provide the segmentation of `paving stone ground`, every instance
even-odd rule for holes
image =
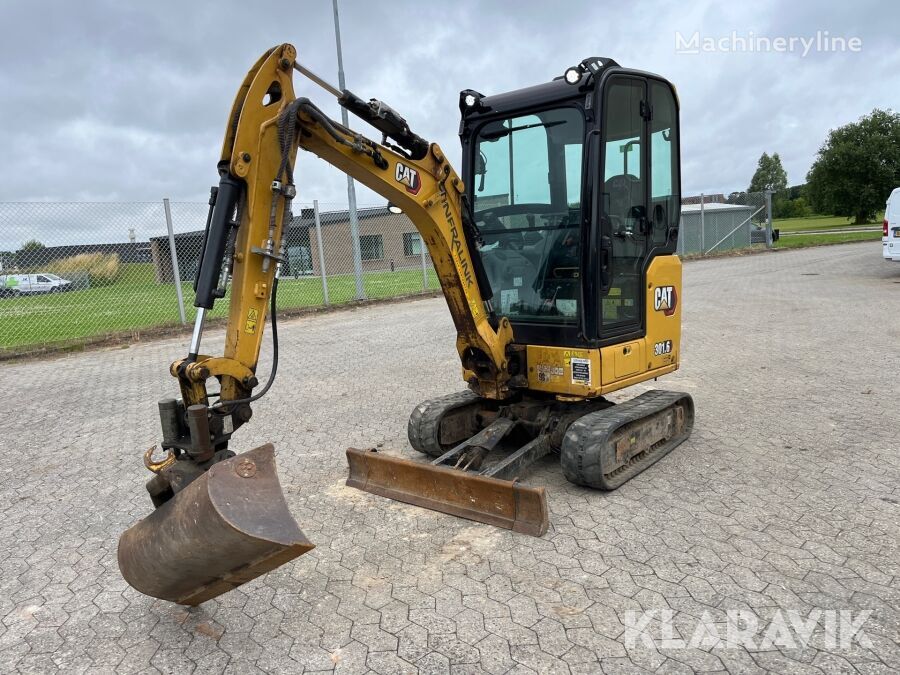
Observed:
[[[118,533],[149,511],[140,454],[157,440],[156,400],[175,391],[166,364],[184,353],[184,338],[0,367],[0,572],[0,672],[415,672],[562,673],[699,672],[894,673],[900,667],[900,269],[879,259],[879,244],[867,243],[688,263],[685,267],[683,360],[680,372],[651,385],[690,392],[698,412],[693,437],[665,459],[612,494],[569,486],[551,457],[534,472],[530,481],[548,486],[552,525],[543,539],[522,536],[346,489],[345,447],[378,445],[412,457],[405,435],[407,415],[419,400],[461,389],[451,321],[441,298],[322,314],[283,323],[280,378],[237,441],[243,449],[273,440],[290,509],[319,548],[272,573],[191,611],[143,596],[129,588],[117,572],[115,549]],[[726,628],[737,610],[759,622],[759,634],[739,647],[726,639]],[[825,618],[842,609],[850,622],[865,616],[862,635],[842,646]],[[790,611],[812,624],[805,646],[778,634]],[[660,641],[666,623],[686,647]],[[209,349],[221,344],[221,333],[208,337]],[[701,633],[708,621],[719,636]]]

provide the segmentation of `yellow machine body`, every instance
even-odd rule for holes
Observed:
[[[681,309],[682,265],[677,256],[664,256],[653,259],[647,272],[647,288],[645,304],[648,309],[646,334],[639,339],[595,349],[585,349],[532,345],[527,345],[528,389],[571,397],[593,398],[678,370],[681,336]],[[675,305],[670,313],[668,304],[658,308],[658,289],[674,289],[674,295],[665,290],[667,297],[675,296]]]

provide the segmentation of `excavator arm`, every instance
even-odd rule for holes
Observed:
[[[265,53],[244,78],[229,116],[219,165],[220,183],[212,191],[200,265],[194,287],[197,315],[187,356],[174,362],[169,370],[179,381],[181,398],[159,402],[165,459],[154,459],[152,450],[145,454],[145,464],[155,475],[146,485],[157,510],[124,533],[119,544],[119,567],[131,585],[147,594],[185,604],[197,604],[249,580],[313,548],[289,515],[276,475],[271,445],[238,455],[227,449],[232,434],[252,416],[251,404],[267,392],[277,368],[277,329],[275,306],[280,263],[284,254],[284,233],[296,192],[293,170],[298,149],[309,151],[356,179],[404,211],[420,233],[432,260],[457,331],[457,348],[469,386],[483,398],[501,400],[510,396],[509,346],[513,335],[508,319],[493,315],[490,286],[476,253],[477,233],[466,210],[464,184],[437,144],[428,143],[411,132],[402,117],[380,101],[365,102],[348,91],[338,91],[296,62],[296,48],[286,43]],[[335,121],[308,99],[295,97],[292,78],[295,69],[325,88],[340,104],[384,133],[383,142],[377,143]],[[203,328],[215,300],[225,298],[230,278],[230,297],[224,352],[220,357],[201,353]],[[273,369],[262,389],[256,373],[268,313],[273,339]],[[218,392],[208,391],[209,381],[218,381]]]

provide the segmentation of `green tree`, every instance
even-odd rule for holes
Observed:
[[[762,192],[768,190],[779,192],[783,191],[787,189],[787,175],[783,167],[779,156],[777,152],[772,154],[771,156],[764,152],[760,157],[757,168],[752,178],[747,192]]]
[[[812,215],[812,211],[805,197],[799,197],[795,199],[791,199],[786,197],[776,197],[773,202],[773,217],[778,219],[785,218],[795,218],[808,217]]]
[[[788,199],[795,200],[799,198],[803,198],[808,200],[808,194],[807,185],[805,184],[790,186],[788,189]]]
[[[32,239],[27,241],[22,245],[21,250],[26,251],[32,251],[41,250],[47,247],[41,242],[35,239]]]
[[[872,221],[885,202],[892,189],[900,185],[900,114],[889,110],[874,109],[871,114],[861,117],[858,122],[850,123],[831,131],[826,141],[820,149],[807,177],[809,196],[815,211],[853,218],[859,224]]]

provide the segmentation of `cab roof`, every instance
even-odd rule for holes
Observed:
[[[460,92],[459,103],[462,118],[461,131],[468,119],[475,119],[487,116],[502,115],[542,107],[553,103],[580,99],[593,89],[603,71],[613,70],[661,79],[658,75],[641,71],[623,68],[613,59],[602,57],[590,57],[583,60],[577,67],[582,70],[581,78],[577,84],[569,84],[562,75],[555,78],[551,81],[511,91],[486,96],[474,90],[468,89]],[[476,106],[468,106],[465,102],[467,95],[473,95],[477,100]]]

